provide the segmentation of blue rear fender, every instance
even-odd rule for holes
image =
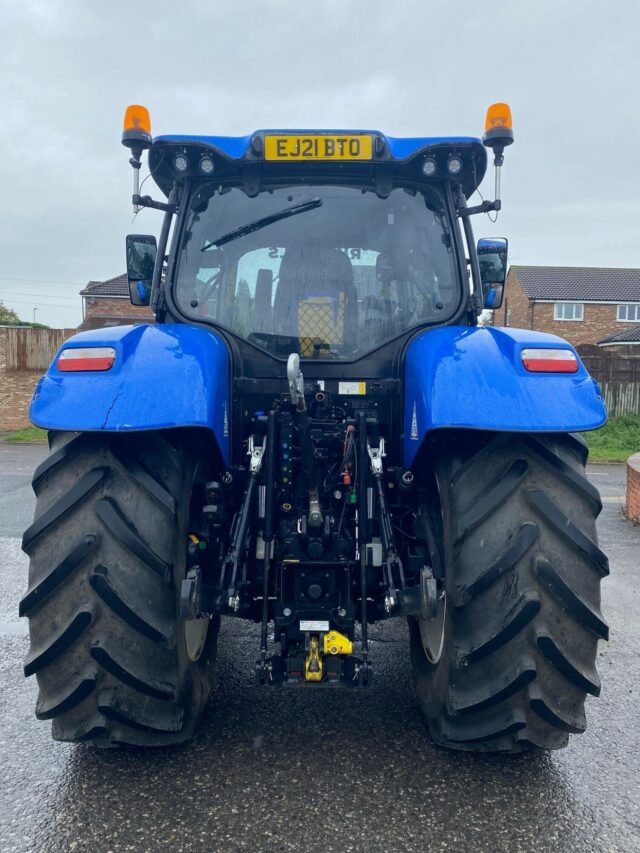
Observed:
[[[187,427],[202,427],[213,432],[225,464],[229,462],[230,360],[227,347],[223,339],[213,331],[181,324],[112,327],[80,333],[67,341],[61,349],[85,347],[113,347],[116,352],[115,362],[109,370],[102,372],[61,372],[56,365],[58,356],[37,386],[30,408],[30,417],[35,425],[49,430],[122,432]]]
[[[607,415],[599,386],[588,373],[571,345],[557,336],[533,331],[507,328],[447,327],[421,333],[408,346],[405,359],[404,384],[404,465],[410,467],[425,436],[435,430],[447,428],[526,432],[572,432],[596,429],[605,423]],[[574,373],[530,373],[522,364],[520,352],[527,347],[570,349],[578,359],[578,371]]]

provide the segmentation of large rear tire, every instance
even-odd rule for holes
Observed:
[[[184,576],[191,494],[213,474],[201,460],[207,457],[198,441],[176,433],[112,435],[52,433],[50,455],[34,473],[33,486],[37,499],[34,523],[24,532],[23,547],[30,557],[29,588],[20,605],[20,615],[28,617],[31,646],[24,666],[26,676],[36,674],[39,690],[35,716],[52,720],[53,739],[110,747],[120,745],[169,745],[190,739],[208,699],[216,648],[218,623],[193,624],[180,621],[178,606],[180,583]]]
[[[597,546],[595,520],[602,507],[598,493],[585,477],[586,450],[582,441],[571,435],[540,436],[505,434],[478,441],[468,434],[465,443],[454,439],[442,453],[436,472],[442,512],[442,539],[446,578],[443,591],[442,648],[438,656],[438,628],[433,624],[429,634],[417,620],[410,620],[411,658],[418,699],[436,744],[460,750],[520,752],[535,747],[553,750],[567,745],[569,734],[585,731],[584,705],[586,694],[599,695],[600,684],[595,667],[598,639],[608,639],[608,628],[600,612],[600,581],[608,572],[608,560]]]

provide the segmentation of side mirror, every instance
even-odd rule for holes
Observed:
[[[502,303],[507,271],[508,241],[503,238],[492,239],[483,238],[478,241],[477,248],[477,254],[483,294],[483,304],[485,309],[498,309]]]
[[[135,305],[142,306],[150,304],[151,290],[157,252],[156,238],[151,235],[126,235],[126,251],[127,273],[131,302]]]

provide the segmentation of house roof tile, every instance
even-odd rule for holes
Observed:
[[[551,266],[513,266],[509,269],[517,278],[525,293],[530,299],[543,300],[566,300],[608,302],[640,302],[640,269],[630,268],[555,267]]]
[[[104,281],[90,281],[81,292],[82,295],[101,296],[120,296],[129,298],[128,276],[124,273],[120,275]]]
[[[600,345],[634,343],[640,343],[640,324],[623,330],[607,336],[598,341],[598,345]]]

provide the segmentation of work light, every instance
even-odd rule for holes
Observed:
[[[174,169],[178,172],[185,172],[188,168],[189,163],[187,158],[185,154],[180,153],[175,156],[173,162]]]
[[[204,156],[200,159],[199,166],[200,170],[203,174],[208,175],[212,174],[214,170],[214,164],[212,159],[208,156]]]
[[[430,177],[436,173],[437,169],[437,164],[435,158],[429,157],[424,160],[422,167],[422,170],[425,176]]]
[[[457,155],[451,155],[448,160],[447,165],[447,169],[450,174],[455,175],[459,174],[462,171],[463,165],[462,159]]]

